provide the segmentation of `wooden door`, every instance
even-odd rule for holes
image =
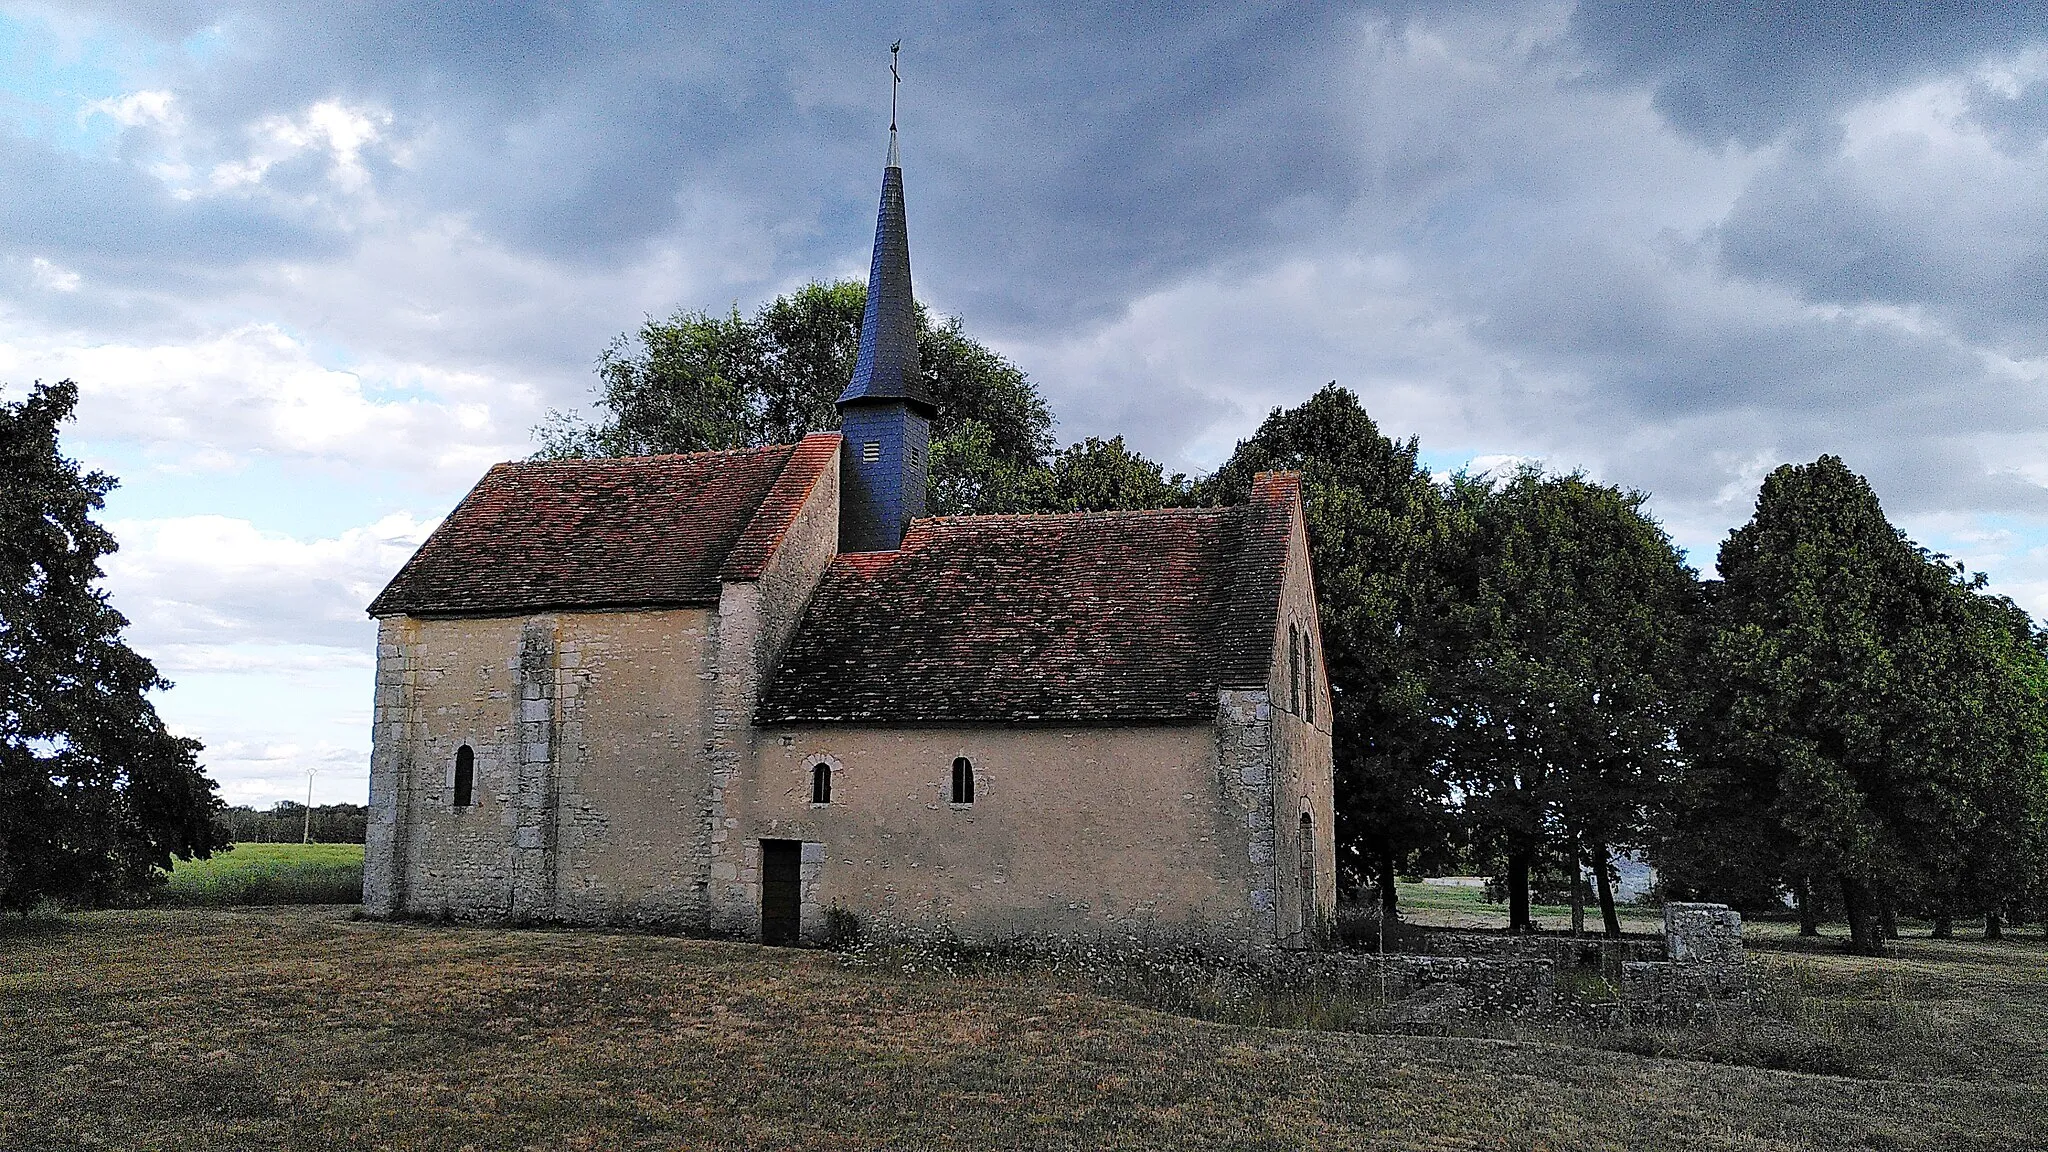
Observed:
[[[800,870],[801,842],[792,840],[762,840],[761,845],[761,902],[762,943],[774,945],[796,944],[800,928]]]

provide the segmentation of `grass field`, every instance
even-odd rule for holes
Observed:
[[[1481,889],[1404,883],[1396,886],[1402,917],[1411,923],[1448,928],[1505,928],[1508,918],[1507,905],[1486,902]],[[1623,904],[1617,908],[1624,932],[1661,932],[1661,907]],[[1543,930],[1568,930],[1571,922],[1569,906],[1532,905],[1531,916]],[[1601,925],[1598,906],[1589,902],[1585,912],[1587,928],[1597,933]]]
[[[1831,1029],[1867,1054],[1857,1075],[1819,1075],[1607,1049],[1540,1032],[1515,1040],[1288,1031],[1187,1020],[1017,973],[964,976],[853,968],[834,955],[652,936],[376,924],[333,908],[191,909],[35,918],[0,931],[0,1148],[394,1148],[859,1148],[1914,1149],[2041,1148],[2048,1138],[2048,944],[1906,941],[1897,959],[1765,953],[1776,996],[1765,1022],[1826,1044]]]
[[[154,902],[167,905],[221,907],[243,905],[294,904],[355,904],[361,901],[364,849],[361,844],[269,844],[244,843],[206,859],[177,861]]]

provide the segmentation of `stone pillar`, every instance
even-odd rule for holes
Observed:
[[[517,675],[518,696],[516,718],[516,785],[512,798],[513,832],[510,850],[511,906],[508,912],[513,921],[554,918],[557,870],[555,857],[557,792],[557,637],[554,617],[531,618],[522,632]]]
[[[1219,764],[1225,801],[1242,820],[1245,834],[1246,904],[1242,922],[1249,944],[1259,948],[1278,945],[1279,901],[1271,705],[1266,690],[1222,690],[1218,716]]]
[[[416,714],[418,678],[417,625],[403,616],[379,620],[362,907],[367,916],[386,919],[404,912],[407,892],[407,826],[416,742],[421,732]]]
[[[1726,963],[1739,960],[1742,954],[1742,921],[1739,913],[1722,904],[1700,903],[1672,903],[1664,905],[1664,924],[1668,956],[1671,961],[1682,963]]]

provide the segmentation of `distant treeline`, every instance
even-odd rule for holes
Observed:
[[[364,843],[366,835],[367,808],[352,804],[319,805],[312,808],[309,829],[306,805],[283,800],[266,810],[240,805],[220,809],[214,817],[217,840],[234,843],[298,843],[310,832],[310,841],[318,843]]]

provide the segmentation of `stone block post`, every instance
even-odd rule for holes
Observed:
[[[370,917],[387,918],[403,913],[406,896],[407,843],[406,824],[409,816],[414,739],[418,736],[417,693],[419,678],[416,625],[404,616],[379,620],[362,909]]]
[[[557,737],[557,638],[553,617],[536,617],[522,631],[517,680],[518,690],[516,721],[517,777],[513,798],[514,820],[510,858],[512,883],[510,917],[516,921],[552,919],[555,914],[556,879]]]
[[[1742,954],[1742,922],[1740,914],[1725,905],[1706,903],[1671,903],[1664,906],[1664,927],[1669,960],[1681,963],[1727,963],[1739,961]]]

